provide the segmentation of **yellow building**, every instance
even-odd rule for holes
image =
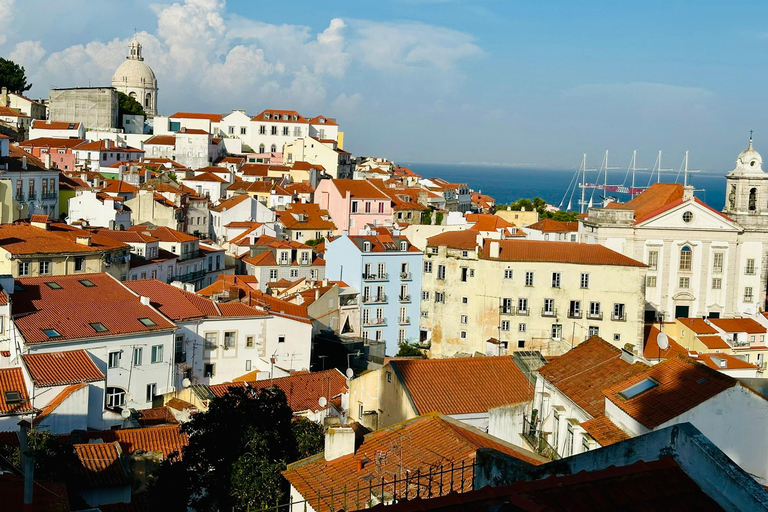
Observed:
[[[423,264],[420,334],[422,346],[429,346],[430,357],[451,357],[459,353],[498,355],[518,349],[539,350],[548,355],[560,354],[591,336],[600,336],[617,346],[642,351],[645,265],[601,246],[566,242],[482,239],[476,231],[455,231],[429,237]]]
[[[508,222],[512,223],[517,227],[524,227],[538,222],[538,212],[534,210],[530,211],[497,210],[495,214]]]

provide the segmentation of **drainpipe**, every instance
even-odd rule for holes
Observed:
[[[32,503],[33,495],[34,473],[34,458],[28,451],[28,430],[31,425],[28,421],[23,420],[18,423],[20,428],[19,437],[21,460],[21,468],[23,473],[24,505],[28,505]]]

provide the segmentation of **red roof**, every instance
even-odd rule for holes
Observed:
[[[543,219],[528,226],[527,229],[530,229],[548,233],[578,232],[578,222],[572,222],[558,221],[551,219]]]
[[[387,195],[383,193],[371,183],[367,181],[361,180],[338,179],[336,180],[332,180],[332,183],[336,188],[341,196],[345,198],[348,191],[352,199],[388,199]]]
[[[258,290],[255,290],[248,293],[248,301],[251,306],[262,308],[269,313],[294,319],[306,323],[311,323],[306,306],[299,305],[273,297]]]
[[[43,353],[23,354],[22,358],[36,387],[47,387],[92,382],[105,380],[105,376],[99,369],[85,350],[77,350]]]
[[[293,203],[286,206],[286,210],[277,212],[277,219],[286,229],[303,230],[335,230],[336,226],[331,219],[328,211],[321,209],[316,203]]]
[[[730,319],[722,318],[709,318],[709,322],[716,327],[727,333],[744,332],[748,334],[765,334],[767,328],[751,318],[734,318]]]
[[[74,444],[73,448],[81,464],[79,481],[86,488],[97,488],[126,486],[130,485],[120,461],[121,450],[117,443],[90,443],[86,444]]]
[[[322,116],[317,116],[309,120],[310,124],[322,124],[332,126],[338,126],[338,124],[333,119]]]
[[[677,321],[683,325],[690,329],[695,333],[701,335],[718,334],[718,331],[708,324],[704,319],[698,318],[678,318]]]
[[[595,335],[559,357],[538,369],[539,374],[590,415],[594,418],[604,413],[605,403],[603,391],[615,384],[622,382],[628,378],[645,372],[649,367],[642,363],[631,364],[623,360],[619,349]]]
[[[21,289],[14,292],[14,313],[19,315],[15,322],[26,343],[45,343],[76,339],[85,339],[175,329],[174,325],[150,307],[142,304],[137,296],[108,274],[81,274],[64,276],[51,276],[17,279],[16,283]],[[46,283],[54,283],[59,286],[52,288]],[[142,318],[146,322],[154,325],[144,325]]]
[[[251,118],[254,121],[270,121],[285,122],[308,123],[307,119],[297,112],[292,110],[280,110],[268,109]],[[283,116],[287,116],[287,119],[283,119]]]
[[[602,446],[607,446],[630,438],[629,436],[605,416],[601,415],[580,424],[585,431]]]
[[[678,356],[666,360],[641,373],[617,383],[604,391],[606,397],[627,414],[648,428],[653,429],[675,418],[724,391],[736,385],[736,380],[732,378],[684,356]],[[623,398],[619,393],[648,378],[656,382],[656,386],[629,399]]]
[[[230,209],[244,201],[252,198],[247,194],[237,194],[229,198],[222,200],[215,206],[210,208],[212,211],[221,212]],[[249,222],[249,227],[253,227],[254,222]],[[233,227],[229,223],[226,227]]]
[[[174,119],[204,119],[208,120],[212,122],[219,122],[223,119],[223,115],[221,114],[196,113],[188,112],[178,112],[168,117]]]
[[[470,230],[458,230],[456,231],[448,231],[428,238],[427,243],[428,246],[433,247],[444,246],[450,248],[468,250],[475,250],[478,245],[478,233]]]
[[[175,135],[154,135],[145,141],[143,145],[156,145],[175,146]]]
[[[702,353],[692,357],[710,368],[720,371],[723,370],[743,369],[756,370],[760,368],[758,366],[747,362],[733,355],[722,353]]]
[[[210,172],[206,172],[187,178],[185,178],[181,181],[194,181],[209,182],[226,183],[228,181]]]
[[[77,130],[80,126],[80,122],[55,121],[47,120],[41,120],[33,119],[32,121],[31,128],[38,129],[65,130],[72,129]]]
[[[497,215],[489,214],[466,214],[465,218],[468,223],[475,223],[468,229],[475,231],[496,231],[509,228],[514,228],[515,226]]]
[[[608,208],[630,209],[634,211],[635,222],[639,223],[657,214],[657,210],[661,209],[674,202],[683,198],[683,186],[679,184],[665,183],[656,183],[640,194],[626,203],[622,204],[614,203],[609,204]]]
[[[183,433],[179,425],[170,425],[141,428],[100,431],[89,431],[85,434],[91,441],[100,440],[105,443],[118,442],[124,453],[130,454],[135,451],[156,452],[161,452],[166,459],[172,452],[178,452],[181,456],[183,447],[188,444],[187,434]]]
[[[544,262],[569,263],[586,265],[646,267],[646,265],[638,261],[611,250],[599,244],[592,244],[569,242],[521,240],[484,240],[482,258],[504,261]],[[490,258],[490,248],[492,243],[499,243],[500,253],[498,258]]]
[[[51,222],[47,223],[47,228],[37,227],[25,222],[20,222],[13,224],[0,224],[0,247],[14,255],[76,254],[101,253],[122,249],[127,251],[129,247],[122,243],[103,236],[95,235],[82,229],[59,222]],[[80,243],[76,240],[90,238],[90,246]]]
[[[687,355],[688,351],[673,339],[671,337],[667,336],[669,346],[664,351],[660,349],[657,342],[657,338],[660,333],[659,329],[654,326],[649,326],[646,331],[644,350],[643,356],[648,360],[665,359],[679,355]]]
[[[696,338],[707,347],[707,349],[713,350],[722,349],[729,349],[732,347],[718,335],[700,335]]]
[[[4,106],[0,106],[0,117],[13,117],[26,118],[31,117],[23,114],[16,110],[9,107]]]
[[[323,453],[291,464],[283,474],[290,483],[302,496],[311,501],[312,507],[318,512],[330,512],[332,503],[331,493],[346,488],[353,491],[346,496],[350,503],[365,503],[370,499],[369,482],[381,481],[382,475],[400,474],[401,468],[408,468],[413,475],[418,471],[423,475],[432,470],[473,464],[478,448],[494,449],[520,460],[522,464],[538,465],[544,461],[540,457],[441,414],[428,414],[378,430],[366,435],[363,441],[353,454],[326,461]],[[473,488],[471,471],[462,476],[460,471],[444,474],[444,479],[434,485],[443,487],[434,494],[447,493],[451,488],[465,492]],[[393,446],[402,446],[393,454]],[[360,497],[355,494],[355,489],[360,489]],[[376,454],[392,454],[380,457]],[[339,506],[338,497],[335,504]]]
[[[86,141],[85,139],[66,139],[51,137],[39,137],[39,138],[23,141],[17,144],[21,147],[40,148],[54,148],[61,149],[59,148],[70,149]]]
[[[113,193],[131,193],[136,194],[139,192],[139,188],[125,181],[115,180],[107,180],[107,185],[102,188],[102,192]]]
[[[159,226],[155,228],[150,228],[146,226],[136,225],[126,229],[133,231],[147,232],[150,235],[164,242],[174,242],[181,243],[179,242],[199,241],[199,238],[193,236],[174,229],[162,226]]]
[[[26,386],[21,368],[6,368],[0,369],[0,414],[6,415],[13,414],[21,414],[30,413],[34,411],[29,399]],[[17,391],[20,395],[20,400],[11,400],[9,404],[8,392]]]
[[[417,414],[436,412],[450,415],[486,412],[495,407],[529,401],[533,398],[533,387],[511,357],[507,356],[492,357],[440,359],[410,359],[392,360],[390,364],[413,403]]]

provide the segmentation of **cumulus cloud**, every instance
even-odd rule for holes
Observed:
[[[7,30],[10,26],[13,19],[13,14],[14,0],[0,0],[0,46],[6,42],[6,35]]]
[[[21,65],[26,67],[38,65],[42,58],[46,53],[40,41],[24,41],[15,45],[14,49],[9,56],[11,60]]]

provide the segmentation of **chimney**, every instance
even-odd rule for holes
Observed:
[[[315,288],[314,293],[315,300],[318,300],[319,298],[319,289],[317,288]]]
[[[140,301],[142,305],[149,306],[150,304],[150,298],[147,296],[140,296]]]
[[[490,243],[489,253],[489,257],[494,259],[499,258],[500,252],[500,246],[499,241],[493,239]]]
[[[30,225],[44,230],[48,230],[48,225],[49,215],[33,215],[30,219]]]
[[[51,167],[51,157],[50,153],[46,152],[44,155],[44,160],[43,158],[44,165],[46,169],[50,169]]]
[[[621,359],[630,364],[634,364],[635,363],[637,359],[635,355],[630,351],[624,348],[622,348],[621,357]]]
[[[110,149],[111,145],[111,140],[109,139],[105,139],[104,141],[104,145],[106,149]]]
[[[91,244],[91,236],[89,235],[82,235],[76,237],[76,243],[81,245],[90,246]]]
[[[18,434],[20,447],[21,461],[24,483],[24,504],[27,505],[31,504],[33,499],[34,473],[34,457],[27,449],[28,435],[28,431],[31,425],[27,420],[23,420],[18,423],[19,427],[19,432]]]
[[[24,156],[22,158],[22,169],[25,170],[27,169],[27,158],[28,157]]]
[[[355,432],[350,426],[337,426],[335,427],[330,427],[325,436],[325,446],[324,455],[327,462],[347,455],[354,454],[355,448]]]
[[[685,185],[683,191],[683,195],[682,197],[683,201],[688,201],[693,199],[694,195],[694,187],[689,185]]]

